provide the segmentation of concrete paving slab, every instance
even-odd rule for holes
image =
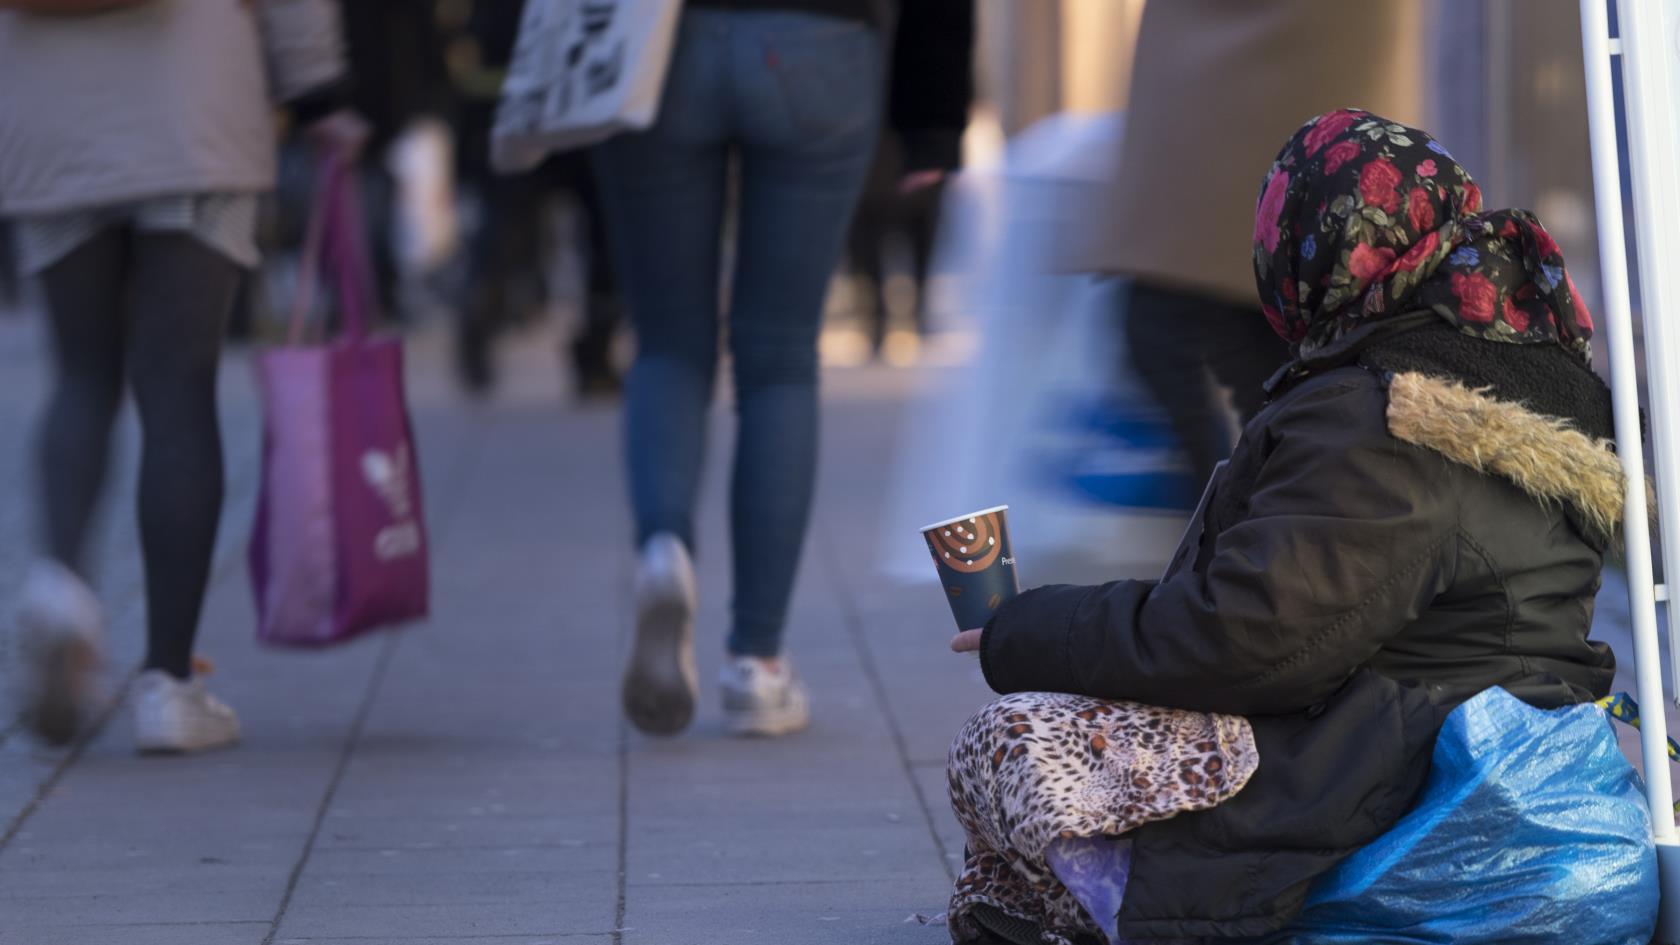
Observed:
[[[612,933],[615,904],[604,889],[573,889],[537,903],[465,902],[392,905],[332,905],[307,899],[281,923],[279,938],[301,938],[359,935],[403,938],[422,935],[471,937],[494,936],[535,936],[558,931],[580,933]]]
[[[340,818],[330,817],[317,841],[317,851],[344,849],[432,849],[536,847],[553,846],[571,848],[585,847],[616,850],[617,821],[616,812],[596,816],[528,817],[487,813],[483,807],[468,808],[465,816],[393,817],[348,816]]]
[[[301,880],[295,895],[295,903],[347,908],[363,906],[441,906],[458,903],[486,905],[499,904],[542,907],[563,902],[586,902],[612,893],[601,889],[599,883],[580,878],[579,873],[561,869],[510,869],[462,871],[444,869],[436,872],[389,872],[371,869],[355,873],[313,870]],[[610,873],[597,862],[589,867],[597,879]]]
[[[74,900],[61,896],[33,899],[11,898],[0,900],[0,910],[7,928],[22,934],[35,933],[45,938],[63,934],[80,919],[94,919],[103,924],[150,925],[186,922],[205,924],[268,922],[272,915],[275,888],[269,886],[209,892],[190,887],[178,888],[163,896],[150,893],[109,893],[83,886],[83,896]]]
[[[230,923],[80,924],[47,931],[37,930],[15,931],[0,928],[0,945],[260,945],[270,927],[267,921]]]
[[[655,895],[644,894],[631,900],[625,919],[624,942],[650,945],[713,942],[747,945],[754,943],[799,943],[803,945],[947,945],[950,936],[943,925],[923,926],[907,919],[944,911],[944,902],[916,885],[876,881],[853,882],[787,883],[661,887]]]
[[[322,876],[341,879],[376,874],[423,877],[448,876],[515,871],[554,876],[567,881],[580,877],[606,877],[616,882],[617,845],[606,846],[579,839],[562,839],[558,843],[540,846],[504,845],[417,848],[381,847],[320,849],[312,856],[303,878]]]
[[[630,847],[626,879],[633,899],[651,893],[637,888],[702,883],[751,883],[838,880],[889,880],[930,882],[943,877],[924,824],[914,821],[864,827],[828,824],[820,812],[807,823],[791,823],[779,818],[775,822],[727,826],[712,820],[699,827],[640,825]]]
[[[0,917],[8,913],[5,903],[16,900],[74,900],[94,896],[139,896],[168,897],[185,890],[204,895],[262,890],[271,911],[277,885],[284,883],[284,874],[267,864],[224,860],[205,855],[191,864],[148,861],[142,869],[127,860],[100,864],[80,864],[73,867],[41,865],[0,869]]]
[[[408,935],[402,938],[368,937],[340,938],[277,938],[273,945],[606,945],[613,942],[613,935],[594,935],[590,933],[560,932],[551,935],[483,935],[479,937],[462,938],[455,935]]]

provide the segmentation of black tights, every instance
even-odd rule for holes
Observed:
[[[223,461],[216,404],[216,375],[222,335],[239,277],[238,266],[187,234],[134,231],[112,226],[42,272],[54,343],[56,383],[40,429],[39,454],[44,536],[48,553],[66,566],[80,571],[89,525],[106,475],[111,431],[127,379],[135,398],[143,432],[138,509],[148,608],[147,669],[162,669],[180,678],[189,678],[193,643],[206,589],[223,496]]]

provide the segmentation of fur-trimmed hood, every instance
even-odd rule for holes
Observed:
[[[1461,383],[1414,372],[1400,372],[1390,377],[1387,419],[1390,433],[1400,440],[1431,449],[1460,464],[1511,481],[1539,501],[1565,503],[1591,538],[1608,544],[1620,529],[1625,499],[1624,472],[1613,441],[1587,436],[1565,421],[1531,411],[1519,404],[1499,400]]]

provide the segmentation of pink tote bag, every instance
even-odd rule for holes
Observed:
[[[311,219],[288,344],[259,354],[257,367],[264,408],[263,474],[248,557],[262,642],[286,647],[320,647],[426,616],[429,596],[428,548],[414,440],[404,397],[401,344],[395,339],[370,338],[371,284],[353,178],[340,162],[324,165]],[[325,262],[340,298],[341,336],[323,343],[304,343],[305,324],[320,262]]]

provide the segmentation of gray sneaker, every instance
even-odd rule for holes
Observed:
[[[632,650],[622,683],[622,704],[627,717],[641,731],[659,736],[680,733],[693,719],[699,684],[693,656],[692,628],[697,594],[691,558],[681,540],[667,532],[651,536],[642,549],[635,579],[636,628]]]
[[[775,661],[754,657],[739,656],[730,658],[723,669],[720,679],[724,713],[732,734],[747,736],[780,736],[801,730],[809,724],[809,697],[805,686],[794,671],[788,658],[784,656]]]
[[[57,562],[42,560],[33,565],[26,579],[16,620],[12,673],[14,694],[21,717],[42,740],[55,745],[67,744],[75,737],[99,700],[98,679],[104,640],[104,612],[95,594],[79,576]]]

